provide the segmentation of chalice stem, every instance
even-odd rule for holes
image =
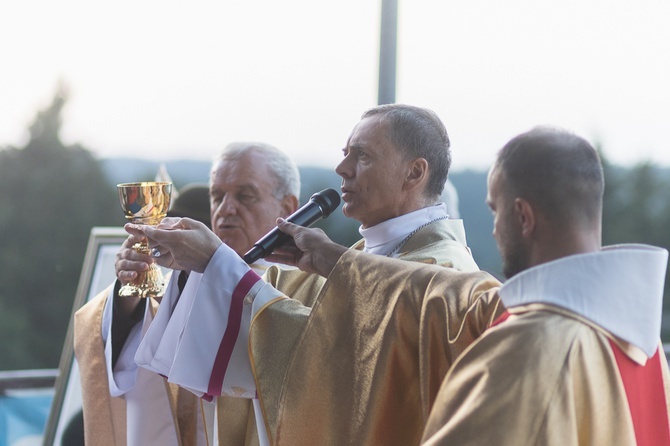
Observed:
[[[139,271],[136,279],[132,282],[122,287],[119,291],[119,296],[124,297],[137,297],[141,298],[154,297],[160,297],[164,294],[165,288],[165,282],[161,271],[157,265],[152,263],[147,271]],[[137,252],[148,253],[149,249],[146,243],[136,243],[133,247]]]

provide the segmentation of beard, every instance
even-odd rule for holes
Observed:
[[[522,243],[519,236],[510,234],[506,241],[505,246],[499,246],[503,262],[503,274],[508,279],[521,272],[529,267],[529,255],[527,247]]]
[[[503,272],[504,276],[508,279],[528,268],[522,258],[515,256],[511,256],[503,259]]]

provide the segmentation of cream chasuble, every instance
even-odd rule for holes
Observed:
[[[668,251],[643,245],[622,245],[597,252],[567,257],[526,270],[509,280],[500,290],[501,299],[508,308],[506,315],[459,358],[444,380],[424,435],[425,445],[640,445],[670,445],[668,365],[659,340],[663,289]]]
[[[136,356],[139,364],[208,399],[222,393],[260,399],[271,444],[418,444],[427,415],[442,378],[457,354],[486,328],[499,312],[496,297],[485,294],[430,302],[419,299],[407,301],[402,292],[406,280],[396,281],[377,268],[342,277],[337,266],[328,280],[298,272],[270,268],[264,278],[276,288],[262,281],[225,247],[219,247],[203,275],[192,274],[189,279],[194,292],[182,294],[177,305],[162,305]],[[398,256],[403,259],[476,271],[476,266],[466,246],[462,222],[443,219],[419,228],[399,249]],[[393,293],[380,296],[375,288],[381,282],[392,282]],[[487,289],[499,284],[484,273],[476,284]],[[249,361],[249,349],[254,361]]]
[[[80,370],[82,389],[82,399],[85,435],[85,444],[91,446],[126,445],[126,415],[125,400],[111,397],[109,390],[106,361],[101,331],[103,311],[107,297],[113,286],[109,288],[91,300],[76,312],[74,318],[74,352]]]
[[[133,416],[131,423],[138,421],[134,415],[135,409],[128,409],[126,402],[126,393],[134,391],[136,377],[132,378],[132,385],[122,390],[110,389],[110,369],[102,334],[104,308],[109,294],[112,290],[111,286],[86,304],[75,313],[74,346],[77,362],[81,372],[85,438],[86,446],[97,446],[147,444],[144,430],[136,423],[131,425],[136,427],[128,431],[128,416]],[[163,444],[178,444],[184,446],[196,446],[197,417],[200,403],[191,393],[174,385],[169,385],[160,377],[145,375],[140,371],[143,375],[138,377],[138,390],[146,390],[145,397],[153,397],[154,401],[135,410],[151,409],[156,404],[163,404],[162,409],[167,409],[166,413],[155,422],[164,424],[152,424]],[[153,307],[152,313],[156,310],[157,303],[153,299],[148,301]],[[130,382],[129,378],[121,377],[121,381]]]

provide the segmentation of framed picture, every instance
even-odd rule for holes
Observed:
[[[55,383],[54,396],[44,433],[44,445],[66,446],[63,442],[63,434],[71,423],[76,423],[81,415],[82,403],[81,383],[79,369],[75,359],[73,346],[74,314],[79,308],[111,284],[115,279],[115,256],[128,235],[121,227],[94,227],[91,231],[69,323],[64,346],[59,365],[59,373]]]

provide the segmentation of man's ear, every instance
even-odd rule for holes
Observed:
[[[280,216],[284,218],[289,216],[295,212],[298,208],[299,202],[297,197],[289,194],[290,195],[285,195],[281,202],[282,211],[283,215]]]
[[[429,171],[428,167],[428,163],[426,159],[422,158],[416,158],[409,164],[409,168],[408,173],[405,179],[405,190],[411,190],[425,184],[428,180]]]
[[[523,237],[527,237],[531,235],[535,229],[537,220],[536,212],[532,205],[526,200],[522,198],[516,198],[514,201],[514,206],[515,214],[521,230],[521,234]]]

